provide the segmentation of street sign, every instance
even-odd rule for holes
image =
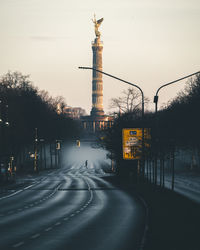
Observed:
[[[126,160],[130,160],[141,159],[142,155],[142,128],[124,128],[122,131],[122,139],[123,155],[123,159]],[[144,140],[150,139],[150,129],[148,128],[144,128]],[[145,146],[149,146],[149,144],[145,142],[144,143]]]

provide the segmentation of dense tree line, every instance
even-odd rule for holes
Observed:
[[[103,143],[105,148],[111,152],[110,156],[114,157],[118,161],[122,161],[122,128],[136,128],[144,126],[151,129],[151,147],[145,149],[145,155],[146,159],[163,158],[170,157],[171,153],[181,149],[186,150],[197,151],[196,155],[200,155],[200,119],[199,115],[200,103],[200,74],[195,77],[190,79],[185,89],[167,106],[158,112],[156,117],[154,112],[146,112],[143,120],[141,119],[140,112],[136,111],[122,113],[116,118],[114,126],[106,131],[106,136]],[[130,162],[128,163],[132,164],[134,163]]]
[[[57,98],[53,98],[49,96],[48,92],[44,91],[39,91],[30,81],[29,77],[18,72],[9,72],[0,78],[0,115],[1,129],[0,133],[1,159],[7,157],[11,154],[17,156],[21,149],[29,145],[34,143],[35,131],[36,127],[38,131],[38,137],[43,139],[48,143],[58,139],[60,140],[73,138],[78,132],[78,127],[72,119],[66,117],[62,114],[57,115],[56,108],[58,103],[65,105],[63,98],[59,97]]]
[[[171,146],[178,148],[196,150],[200,151],[200,130],[199,132],[200,122],[199,112],[200,104],[200,75],[198,75],[194,78],[191,78],[186,87],[184,91],[180,92],[176,98],[165,108],[158,113],[157,122],[156,126],[154,129],[156,136],[156,132],[161,145],[165,150]]]

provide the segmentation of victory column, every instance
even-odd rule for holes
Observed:
[[[103,105],[103,86],[102,73],[93,70],[92,75],[92,108],[90,114],[90,116],[85,116],[81,117],[82,122],[84,130],[88,131],[89,132],[95,133],[107,127],[111,127],[113,123],[113,117],[104,114]],[[93,58],[93,68],[102,71],[102,58],[103,44],[101,40],[100,39],[101,34],[98,30],[103,20],[103,18],[96,20],[96,19],[95,15],[93,20],[92,20],[94,24],[96,39],[92,42]]]
[[[103,87],[102,74],[93,70],[92,81],[92,105],[91,116],[102,116],[104,115],[103,106]],[[103,44],[100,39],[100,36],[101,34],[98,29],[101,24],[103,20],[103,18],[100,19],[96,21],[96,17],[94,16],[93,22],[95,27],[95,33],[96,37],[94,41],[93,43],[92,41],[93,59],[93,68],[102,71],[102,56]]]

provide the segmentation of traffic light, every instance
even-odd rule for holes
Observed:
[[[77,147],[80,147],[80,140],[76,140],[76,143]]]
[[[56,142],[56,149],[58,150],[62,149],[61,148],[60,142]]]

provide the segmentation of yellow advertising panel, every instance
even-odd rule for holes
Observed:
[[[127,160],[140,159],[141,159],[142,153],[142,128],[126,128],[122,130],[122,139],[123,155],[123,159]],[[145,142],[148,139],[150,139],[150,129],[148,128],[144,128],[144,140],[145,138],[144,145],[148,147],[149,147],[149,144]]]

